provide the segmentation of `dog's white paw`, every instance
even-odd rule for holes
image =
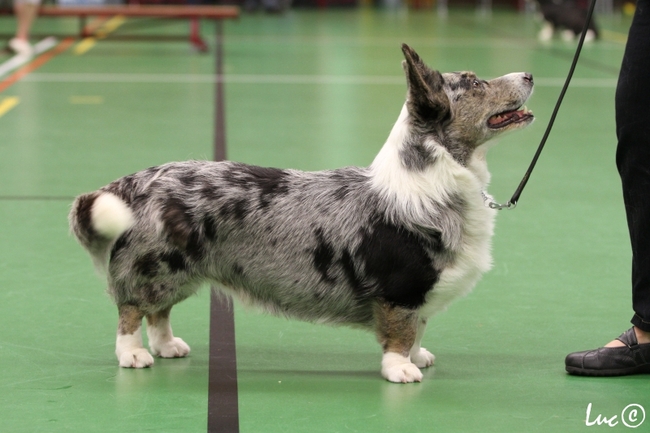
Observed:
[[[576,34],[571,30],[563,30],[561,33],[561,37],[563,41],[570,42],[574,40],[576,36]]]
[[[384,354],[382,361],[382,376],[390,382],[402,383],[422,382],[423,375],[417,366],[408,359],[408,358],[395,353],[388,352]]]
[[[554,30],[553,26],[549,23],[545,22],[543,27],[541,29],[538,34],[538,39],[542,42],[546,42],[551,40],[553,36]]]
[[[422,373],[416,365],[412,363],[405,363],[402,364],[382,369],[382,374],[388,381],[398,383],[404,383],[421,382],[423,377]]]
[[[429,367],[434,364],[435,359],[435,355],[430,352],[424,348],[420,348],[418,352],[411,354],[411,361],[419,368],[424,368]]]
[[[127,350],[122,352],[118,354],[119,366],[127,368],[143,368],[150,367],[155,362],[152,356],[145,348],[135,348],[137,349]]]
[[[163,343],[153,344],[150,345],[151,350],[154,355],[159,356],[163,358],[174,358],[183,357],[187,356],[190,352],[190,348],[188,344],[184,342],[181,338],[173,337],[172,339],[167,341]]]

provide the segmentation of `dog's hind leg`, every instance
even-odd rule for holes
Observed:
[[[416,310],[392,305],[386,302],[379,302],[375,308],[375,322],[377,337],[383,349],[382,368],[382,376],[389,381],[407,383],[421,381],[423,376],[420,370],[410,359],[410,351],[415,343],[418,330],[418,316]]]
[[[421,317],[418,321],[418,326],[415,341],[410,351],[410,359],[417,367],[421,368],[425,368],[434,364],[435,356],[426,349],[421,347],[421,341],[425,332],[427,324],[427,320]]]
[[[151,351],[154,355],[166,358],[184,357],[190,353],[190,347],[180,338],[173,336],[172,330],[169,317],[170,317],[171,307],[146,316],[147,322],[147,334]]]
[[[120,367],[135,368],[143,368],[151,366],[155,361],[150,353],[143,347],[141,327],[144,314],[139,308],[133,305],[124,304],[118,306],[119,315],[119,319],[116,344],[116,354]]]

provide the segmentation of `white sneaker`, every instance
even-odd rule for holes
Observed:
[[[34,52],[32,46],[27,41],[17,38],[13,38],[9,41],[8,46],[15,54],[20,55],[26,57],[32,57]]]

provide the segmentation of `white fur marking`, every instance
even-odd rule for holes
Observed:
[[[133,216],[131,211],[125,203],[115,195],[108,193],[103,193],[96,198],[91,210],[92,225],[95,230],[102,235],[111,239],[117,238],[119,236],[133,225]]]
[[[142,346],[141,328],[139,328],[132,334],[120,335],[118,334],[116,342],[116,355],[118,359],[120,367],[131,368],[145,368],[153,365],[154,360],[150,353]]]
[[[398,215],[400,221],[411,221],[423,227],[427,226],[430,216],[439,211],[432,205],[445,201],[453,194],[459,194],[467,206],[464,215],[463,233],[459,245],[453,245],[457,253],[455,263],[443,270],[435,289],[428,294],[426,303],[420,311],[420,317],[429,318],[439,311],[444,311],[453,300],[470,292],[485,271],[491,269],[492,261],[490,251],[496,210],[485,207],[480,191],[486,191],[490,178],[487,168],[486,153],[489,145],[485,144],[477,149],[466,168],[457,163],[449,153],[434,142],[429,143],[438,160],[434,168],[420,172],[403,170],[398,152],[408,132],[408,112],[405,104],[386,142],[372,164],[373,178],[373,186],[387,197],[387,201],[393,204],[392,212]],[[514,79],[520,74],[508,74]]]
[[[388,352],[383,354],[382,363],[382,367],[381,371],[384,378],[391,382],[400,383],[422,382],[423,375],[417,366],[410,361],[409,357],[405,357],[399,354],[391,352]]]

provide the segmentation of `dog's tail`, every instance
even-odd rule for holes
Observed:
[[[127,203],[114,194],[100,190],[77,197],[73,204],[69,217],[70,229],[82,246],[88,250],[97,268],[106,271],[110,249],[118,238],[133,226],[134,222],[133,214]]]

